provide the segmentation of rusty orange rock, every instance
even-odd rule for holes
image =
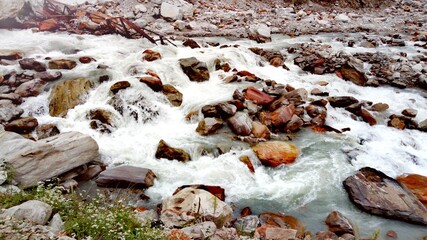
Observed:
[[[404,175],[397,177],[397,181],[398,181],[406,186],[419,200],[421,202],[425,205],[427,205],[427,177],[425,176],[414,174],[410,174],[408,175]]]
[[[299,154],[299,150],[294,144],[286,142],[278,141],[270,141],[268,142],[263,142],[258,144],[252,148],[263,165],[274,167],[276,167],[282,164],[289,164],[294,163]]]
[[[40,31],[53,31],[58,29],[59,28],[59,24],[55,19],[51,18],[43,21],[38,24],[38,27]]]

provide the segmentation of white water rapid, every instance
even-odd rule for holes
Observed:
[[[30,98],[22,105],[25,110],[24,115],[34,115],[40,123],[56,123],[61,132],[78,131],[92,136],[98,142],[103,160],[111,166],[125,164],[150,168],[158,177],[154,185],[146,191],[153,206],[163,198],[170,196],[179,185],[200,183],[220,186],[226,189],[226,201],[236,207],[236,212],[249,205],[255,214],[264,211],[280,212],[293,215],[304,221],[312,233],[326,229],[323,221],[331,211],[338,210],[353,220],[365,236],[380,228],[383,232],[394,229],[402,239],[415,239],[427,234],[426,228],[398,221],[388,220],[361,212],[350,202],[341,182],[361,167],[368,166],[375,168],[393,177],[406,173],[415,173],[427,176],[427,134],[416,130],[399,130],[386,126],[389,114],[399,114],[405,108],[418,109],[417,122],[427,119],[427,100],[419,90],[399,89],[385,86],[377,88],[358,86],[343,80],[332,74],[314,75],[304,72],[289,59],[286,63],[290,71],[261,63],[261,58],[250,51],[248,47],[259,47],[278,50],[287,55],[285,47],[294,43],[309,42],[310,38],[330,44],[335,48],[347,52],[380,51],[387,54],[396,54],[402,50],[410,56],[418,53],[412,44],[403,48],[381,46],[375,49],[349,48],[332,39],[341,35],[331,34],[290,38],[275,35],[271,43],[261,45],[249,40],[231,41],[221,38],[202,39],[231,45],[238,44],[238,48],[227,48],[211,47],[196,49],[168,46],[155,46],[144,40],[131,40],[112,35],[105,36],[71,35],[60,33],[34,33],[29,30],[19,31],[0,30],[0,49],[21,49],[27,57],[78,59],[82,56],[90,56],[98,61],[87,64],[80,64],[72,70],[63,70],[63,79],[82,77],[97,79],[101,75],[110,74],[110,80],[99,85],[91,90],[85,103],[69,111],[66,118],[49,117],[48,104],[49,89],[39,96]],[[205,105],[230,100],[235,89],[242,89],[254,83],[222,83],[224,72],[214,70],[214,62],[217,58],[228,61],[233,68],[249,71],[264,79],[271,79],[297,88],[304,87],[309,93],[314,87],[329,92],[331,96],[353,96],[360,100],[388,103],[391,107],[384,113],[374,113],[379,125],[371,126],[364,122],[353,120],[346,110],[328,107],[327,124],[338,129],[350,127],[351,131],[342,134],[330,133],[314,133],[309,129],[304,129],[295,135],[293,141],[302,152],[295,164],[274,169],[262,166],[247,144],[231,141],[229,135],[200,136],[196,131],[197,121],[189,122],[184,119],[187,114]],[[162,94],[154,92],[129,72],[134,66],[142,72],[150,68],[159,75],[164,84],[173,84],[183,95],[183,104],[179,107],[173,107]],[[107,102],[113,97],[109,90],[113,83],[128,80],[132,86],[118,93],[130,101],[143,98],[144,110],[138,110],[142,117],[137,121],[132,117],[123,117]],[[178,59],[193,57],[207,63],[211,74],[210,80],[202,83],[190,82],[180,68]],[[114,120],[115,129],[109,134],[103,134],[90,128],[86,113],[95,108],[107,109],[115,113]],[[172,146],[182,148],[192,155],[192,161],[185,163],[163,159],[158,161],[154,156],[160,138]],[[219,156],[212,154],[202,155],[202,148],[214,148],[219,144],[231,146],[231,151]],[[142,51],[150,49],[161,53],[163,59],[153,62],[141,61]],[[245,165],[238,160],[241,155],[249,155],[255,167],[255,174],[251,174]],[[22,71],[17,66],[0,66],[0,71]],[[99,64],[110,66],[107,70],[96,69]],[[326,86],[321,86],[316,83],[323,80],[330,83]],[[351,158],[343,151],[350,151]]]

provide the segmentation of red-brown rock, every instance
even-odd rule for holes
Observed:
[[[163,88],[163,84],[161,80],[159,78],[155,77],[141,77],[139,81],[144,83],[154,91],[157,92],[161,91]]]
[[[337,211],[332,211],[328,216],[325,221],[326,225],[328,225],[329,231],[333,232],[339,236],[344,234],[347,233],[354,235],[356,233],[355,232],[351,223],[348,219],[339,212]]]
[[[46,65],[42,63],[37,61],[33,58],[24,58],[19,61],[19,63],[22,69],[29,70],[33,70],[38,72],[42,72],[46,71]]]
[[[243,136],[247,136],[251,134],[252,128],[252,121],[247,113],[241,112],[237,112],[234,116],[229,118],[227,121],[229,125],[233,132],[237,135]]]
[[[247,88],[245,93],[244,95],[245,99],[250,100],[257,104],[264,105],[272,103],[274,100],[274,98],[267,94],[251,86]]]
[[[396,180],[405,185],[418,199],[421,202],[425,205],[427,205],[427,177],[425,176],[420,175],[416,174],[410,174],[406,175],[398,176]]]
[[[150,50],[146,50],[142,53],[144,54],[143,59],[147,61],[154,61],[160,59],[161,59],[161,54],[158,52],[157,52]]]
[[[271,122],[273,126],[278,127],[285,126],[291,119],[295,112],[295,106],[292,104],[291,104],[287,106],[283,106],[274,111],[271,115]]]
[[[285,142],[277,141],[270,141],[268,142],[263,142],[258,144],[252,148],[263,165],[274,167],[276,167],[282,164],[289,164],[294,163],[299,154],[299,150],[294,144]]]
[[[252,122],[252,134],[257,138],[271,139],[270,138],[270,132],[267,126],[261,123],[257,122]]]
[[[280,214],[267,212],[264,212],[259,215],[260,222],[264,225],[276,226],[277,227],[284,228],[288,228],[297,230],[297,237],[303,237],[304,235],[305,224],[301,221],[294,217],[289,215]]]
[[[53,18],[42,21],[38,25],[38,27],[40,31],[54,31],[58,29],[60,27],[58,22]]]
[[[160,140],[159,144],[156,151],[155,157],[159,159],[161,158],[165,158],[171,160],[177,160],[182,162],[186,162],[191,160],[191,158],[189,154],[183,150],[178,148],[174,148],[168,145],[164,140]]]
[[[360,111],[360,115],[365,122],[369,123],[369,125],[376,125],[377,123],[376,119],[375,119],[369,111],[363,108]]]
[[[82,56],[84,57],[80,57],[79,60],[81,63],[86,64],[87,64],[93,61],[94,59],[90,57],[86,56]]]
[[[255,170],[251,161],[250,162],[250,158],[247,156],[241,156],[239,159],[240,161],[246,165],[251,173],[254,173],[255,171]]]
[[[115,94],[120,90],[128,88],[131,86],[129,82],[127,81],[120,81],[118,82],[117,82],[110,87],[110,91],[114,94]]]

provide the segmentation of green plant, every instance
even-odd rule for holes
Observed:
[[[381,239],[380,236],[380,230],[375,230],[371,237],[370,236],[370,240],[380,240]]]

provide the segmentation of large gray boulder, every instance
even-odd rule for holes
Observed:
[[[95,140],[89,136],[76,132],[67,132],[34,142],[34,141],[26,139],[20,135],[12,132],[0,131],[0,154],[6,164],[14,171],[14,178],[23,188],[34,186],[40,181],[46,180],[59,175],[82,165],[99,159],[98,145]]]
[[[379,171],[368,167],[360,169],[356,174],[347,178],[344,182],[344,186],[352,202],[361,209],[369,213],[382,216],[388,218],[395,219],[427,226],[427,208],[419,201],[415,195],[402,184]]]
[[[0,0],[0,21],[9,18],[13,18],[17,16],[19,12],[23,7],[25,2],[24,0],[12,0],[14,1],[8,0]]]
[[[20,220],[25,220],[30,222],[36,225],[45,225],[49,219],[52,213],[52,207],[46,203],[36,200],[31,200],[20,204],[22,205],[15,206],[5,210],[0,216],[3,219],[9,217]]]

